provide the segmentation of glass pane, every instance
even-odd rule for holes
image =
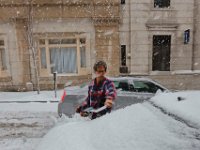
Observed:
[[[129,91],[129,85],[128,81],[120,81],[118,87],[119,88],[123,90],[124,91]]]
[[[0,46],[4,46],[4,40],[0,40]]]
[[[61,52],[63,63],[63,67],[62,65],[63,69],[63,73],[77,73],[77,49],[75,48],[61,48]]]
[[[40,39],[39,42],[40,45],[45,45],[45,39]]]
[[[147,84],[149,88],[148,92],[151,93],[156,93],[159,88],[162,92],[164,89],[160,87],[159,86],[154,84],[154,83],[149,82],[145,82],[146,86]]]
[[[81,61],[81,66],[82,68],[86,67],[86,52],[85,47],[81,47],[80,50],[81,57],[80,55]]]
[[[166,8],[170,6],[170,0],[154,0],[154,7],[157,8]]]
[[[114,84],[116,89],[120,88],[119,87],[119,81],[113,81]]]
[[[62,39],[61,44],[76,44],[76,39]]]
[[[122,66],[126,66],[126,45],[121,45],[121,64]]]
[[[171,36],[169,35],[154,35],[153,38],[153,46],[152,63],[152,70],[154,71],[158,70],[156,71],[170,71],[170,57],[171,41]]]
[[[61,40],[59,39],[49,39],[49,44],[61,44]]]
[[[47,68],[46,57],[46,53],[45,48],[41,48],[40,51],[41,67],[42,68]]]
[[[76,44],[76,39],[49,39],[49,44]]]
[[[134,81],[134,89],[138,92],[149,92],[149,87],[145,82],[141,81]]]
[[[80,41],[81,44],[85,44],[86,43],[86,39],[85,38],[81,38]]]
[[[148,87],[144,82],[140,81],[134,81],[134,87],[137,88],[146,88],[144,87],[148,88]]]
[[[51,69],[51,73],[55,72],[60,73],[62,72],[62,67],[61,69],[62,64],[61,55],[60,48],[50,48],[50,57]]]
[[[76,48],[50,48],[50,55],[51,69],[51,73],[56,72],[61,74],[64,73],[77,73],[77,69]]]
[[[7,69],[6,60],[5,49],[3,48],[1,49],[0,50],[0,54],[1,62],[1,66],[2,70],[6,70]]]

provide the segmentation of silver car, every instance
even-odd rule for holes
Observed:
[[[115,101],[113,109],[115,110],[121,108],[125,107],[129,105],[142,102],[149,99],[154,96],[156,92],[161,91],[159,92],[169,91],[169,90],[160,84],[148,78],[144,78],[126,77],[118,77],[114,78],[108,78],[113,81],[117,90],[117,97]],[[61,118],[62,114],[64,114],[68,116],[72,116],[75,112],[76,107],[83,101],[86,99],[88,91],[88,84],[90,83],[85,83],[80,86],[66,87],[64,90],[63,96],[62,96],[61,100],[58,105],[58,114]]]

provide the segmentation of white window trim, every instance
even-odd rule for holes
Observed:
[[[76,47],[77,51],[77,73],[69,73],[63,74],[65,73],[57,74],[59,76],[71,76],[88,75],[89,73],[89,67],[90,61],[89,63],[90,57],[90,48],[89,35],[87,34],[78,34],[74,36],[64,36],[60,37],[56,36],[46,37],[44,35],[44,38],[43,37],[39,37],[37,38],[38,48],[39,64],[40,76],[42,77],[46,77],[53,76],[52,72],[51,74],[50,57],[49,48],[54,47],[58,47],[58,46],[57,44],[48,44],[48,40],[51,39],[76,39],[77,41],[77,43],[75,44],[65,44],[59,45],[60,48],[61,47]],[[82,68],[81,67],[80,50],[80,46],[85,46],[86,52],[86,67]],[[44,47],[45,49],[46,54],[46,58],[47,68],[41,68],[40,48],[41,48]],[[85,44],[80,44],[80,40],[81,38],[85,38],[86,39]],[[45,40],[45,45],[39,44],[39,40],[41,39],[44,39]]]

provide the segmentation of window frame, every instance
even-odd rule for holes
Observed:
[[[121,67],[122,66],[127,66],[127,62],[126,55],[127,55],[126,52],[127,54],[126,45],[121,45],[120,54]]]
[[[5,37],[0,36],[0,40],[4,42],[3,45],[0,45],[0,71],[3,72],[8,70],[8,65],[7,61],[8,63],[7,58],[7,49]],[[3,56],[5,60],[4,61],[6,62],[3,62],[2,56],[2,52],[1,49],[4,49],[4,56]],[[3,64],[5,63],[5,69],[3,65]]]
[[[169,1],[168,4],[169,2],[169,6],[162,6],[158,7],[160,6],[156,7],[155,2],[156,4],[156,0],[152,0],[154,10],[155,9],[167,9],[171,8],[171,0],[167,0]]]
[[[77,60],[76,65],[77,72],[75,73],[58,73],[58,76],[73,76],[85,74],[88,74],[88,68],[87,70],[88,64],[87,59],[91,56],[87,56],[88,50],[88,37],[85,35],[72,35],[70,36],[38,36],[37,38],[38,52],[39,60],[39,64],[40,76],[51,76],[54,74],[51,72],[50,55],[50,48],[54,48],[53,47],[57,48],[64,47],[71,47],[76,48],[76,56]],[[49,40],[52,39],[59,39],[57,40],[66,39],[76,39],[76,43],[72,44],[49,44]],[[41,65],[41,48],[45,48],[46,60],[46,68],[42,68]],[[82,68],[81,65],[81,47],[85,47],[85,64]],[[40,40],[44,40],[45,41],[43,45],[42,43],[41,45]],[[81,38],[84,42],[82,44],[81,42]]]

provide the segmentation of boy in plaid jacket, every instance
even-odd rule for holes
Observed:
[[[96,77],[89,86],[88,91],[88,95],[86,99],[76,110],[77,113],[80,113],[81,116],[86,116],[86,114],[84,112],[85,109],[91,107],[92,107],[95,109],[97,109],[101,107],[106,106],[106,109],[100,113],[103,115],[111,111],[113,104],[114,99],[115,101],[116,95],[116,90],[113,82],[105,77],[104,75],[105,75],[107,68],[107,66],[105,62],[103,61],[99,61],[97,62],[96,62],[93,68],[95,72],[96,76]]]

